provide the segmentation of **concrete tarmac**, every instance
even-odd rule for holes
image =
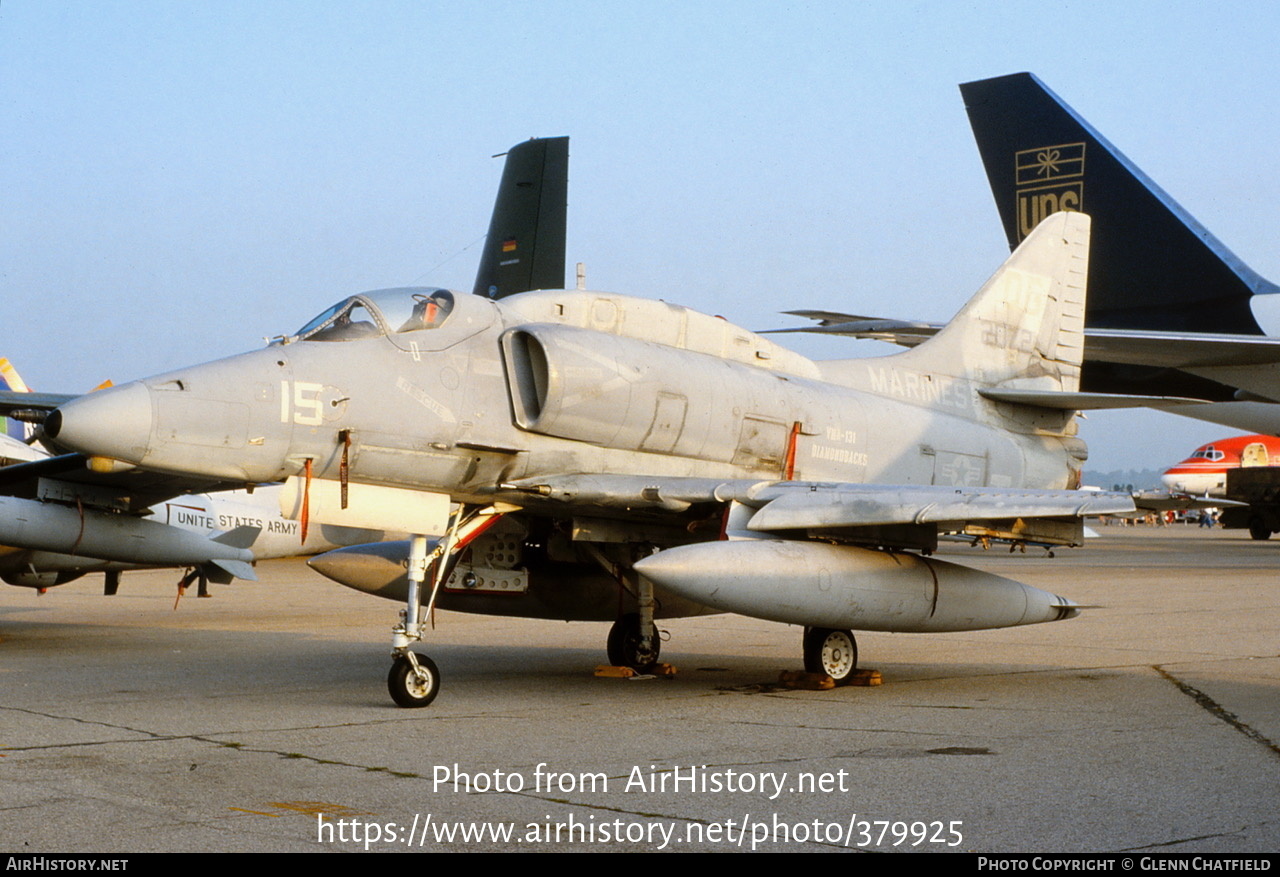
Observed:
[[[955,546],[941,553],[1091,605],[1077,620],[973,634],[860,634],[861,665],[882,671],[883,686],[819,692],[780,689],[778,671],[800,668],[800,629],[731,615],[667,622],[663,657],[681,670],[675,680],[594,679],[608,626],[441,614],[425,648],[442,670],[443,692],[427,710],[398,710],[386,693],[390,631],[399,606],[330,584],[297,561],[259,564],[260,582],[213,587],[213,600],[186,595],[174,611],[175,572],[126,573],[119,596],[103,598],[99,575],[39,595],[16,587],[0,590],[0,852],[500,850],[959,850],[977,852],[1280,852],[1280,542],[1252,543],[1244,533],[1177,528],[1105,528],[1084,548],[1020,555]]]

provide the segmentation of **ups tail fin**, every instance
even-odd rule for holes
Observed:
[[[1090,252],[1090,216],[1075,212],[1058,212],[1040,223],[959,313],[937,334],[911,350],[889,357],[897,364],[919,371],[972,381],[985,386],[1027,390],[1078,391],[1083,352],[1084,315]]]
[[[1245,265],[1118,150],[1030,73],[1019,73],[960,85],[963,99],[1010,246],[1015,248],[1041,219],[1058,210],[1079,210],[1092,215],[1094,231],[1086,324],[1092,328],[1263,334],[1249,303],[1253,295],[1280,291]]]
[[[508,153],[473,291],[478,295],[494,300],[533,289],[559,289],[564,287],[567,190],[568,137],[528,140],[512,148]]]

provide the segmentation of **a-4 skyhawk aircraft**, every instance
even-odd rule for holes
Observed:
[[[1086,452],[1063,396],[1079,388],[1089,217],[1063,213],[1046,219],[942,332],[909,351],[877,358],[816,363],[729,322],[661,301],[579,289],[526,292],[497,300],[424,287],[355,294],[265,349],[119,386],[73,400],[49,416],[44,430],[61,445],[119,466],[245,482],[286,480],[287,505],[320,521],[421,534],[406,542],[330,557],[338,579],[408,603],[393,637],[392,696],[402,706],[424,706],[436,696],[440,675],[434,663],[409,648],[423,637],[422,612],[436,606],[500,614],[615,621],[610,656],[643,667],[658,657],[654,618],[726,610],[804,626],[805,665],[844,682],[857,666],[853,629],[922,632],[994,628],[1071,618],[1079,611],[1071,601],[1014,581],[931,558],[941,532],[1062,546],[1081,542],[1083,515],[1131,511],[1129,497],[1074,491]],[[1045,390],[1060,407],[1042,407]]]

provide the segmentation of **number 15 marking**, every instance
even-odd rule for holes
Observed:
[[[292,422],[299,425],[317,426],[322,424],[322,404],[319,397],[324,385],[308,382],[293,382],[293,393],[289,392],[290,381],[281,381],[281,423]]]

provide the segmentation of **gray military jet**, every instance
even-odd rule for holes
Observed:
[[[1129,497],[1074,491],[1086,452],[1065,399],[1079,388],[1089,217],[1075,212],[1046,218],[945,329],[909,351],[878,358],[817,363],[726,321],[662,301],[579,289],[531,291],[503,298],[426,288],[388,289],[348,297],[265,349],[137,381],[67,402],[44,423],[47,436],[104,464],[242,483],[285,480],[284,506],[320,522],[413,532],[413,540],[330,559],[331,573],[355,586],[407,601],[393,636],[392,697],[402,706],[426,706],[436,695],[441,677],[433,661],[409,648],[423,638],[422,612],[438,605],[500,614],[611,620],[610,657],[643,668],[657,660],[656,618],[723,609],[804,626],[805,666],[846,682],[857,668],[855,629],[922,632],[994,628],[1074,617],[1079,609],[1065,598],[931,557],[940,533],[1052,546],[1080,543],[1083,515],[1131,511]]]

